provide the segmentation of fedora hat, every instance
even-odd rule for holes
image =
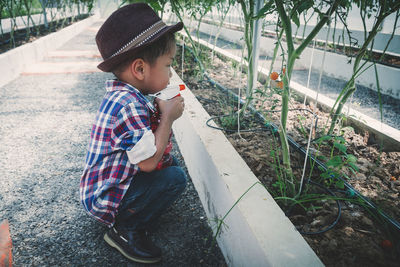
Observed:
[[[133,55],[140,49],[144,48],[158,39],[165,34],[170,32],[174,33],[182,29],[184,23],[180,22],[173,25],[167,26],[149,5],[142,3],[135,3],[121,8],[112,13],[100,28],[96,36],[96,42],[103,60],[97,67],[104,72],[109,72],[125,60]]]

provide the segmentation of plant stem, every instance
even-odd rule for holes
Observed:
[[[290,93],[290,84],[291,76],[294,66],[295,61],[308,45],[311,42],[321,29],[328,21],[332,13],[338,8],[340,0],[336,0],[326,13],[316,25],[313,29],[297,48],[295,50],[293,40],[291,23],[284,6],[284,2],[281,0],[275,0],[276,7],[282,22],[282,27],[285,32],[287,47],[288,60],[285,74],[282,79],[283,83],[281,120],[280,121],[279,131],[283,155],[283,166],[288,177],[293,181],[293,175],[290,162],[290,154],[287,137],[286,128],[289,107]],[[292,193],[296,193],[294,189]]]
[[[222,225],[224,222],[224,221],[229,214],[233,209],[239,202],[254,186],[258,184],[263,185],[259,182],[256,182],[248,188],[235,202],[232,206],[222,218],[223,219],[218,219],[219,222],[217,226],[217,230],[216,231],[213,239],[213,243],[212,246],[213,246],[217,237],[220,232]]]
[[[332,108],[331,115],[332,119],[329,130],[328,129],[328,134],[332,134],[335,127],[337,121],[340,115],[345,104],[350,96],[354,93],[356,89],[355,84],[355,78],[356,74],[360,71],[364,65],[363,63],[361,67],[359,66],[367,51],[368,46],[372,42],[379,30],[379,28],[384,19],[390,14],[390,12],[384,13],[383,7],[381,8],[376,21],[372,29],[369,33],[366,39],[358,53],[355,60],[353,67],[353,73],[351,78],[343,89],[336,102],[338,102],[340,96],[343,95],[339,102],[339,104],[335,112],[332,114],[334,107]],[[398,10],[399,6],[392,13]]]
[[[274,49],[272,58],[269,70],[269,73],[266,79],[266,85],[269,85],[270,81],[270,76],[273,70],[273,66],[274,66],[277,55],[278,49],[279,49],[280,41],[282,37],[283,33],[283,29],[282,28],[278,35],[277,33],[277,38],[278,38],[275,46]]]
[[[202,74],[205,73],[205,69],[200,59],[198,51],[196,48],[196,45],[192,38],[190,33],[186,26],[185,27],[185,23],[183,27],[185,31],[187,36],[189,39],[193,49],[195,56],[197,62],[199,67]],[[183,19],[179,12],[179,10],[177,6],[176,5],[176,1],[171,1],[171,6],[173,11],[177,16],[179,20],[183,23]]]

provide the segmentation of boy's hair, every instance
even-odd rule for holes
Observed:
[[[156,62],[157,58],[170,52],[172,48],[176,45],[175,34],[171,32],[161,37],[156,41],[140,50],[132,56],[128,58],[121,63],[112,70],[113,74],[118,78],[121,73],[135,60],[139,58],[152,65]]]

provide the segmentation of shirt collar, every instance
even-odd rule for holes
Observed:
[[[107,80],[106,83],[106,90],[107,92],[118,91],[129,91],[134,93],[138,98],[142,99],[149,108],[154,112],[155,110],[155,108],[153,104],[136,88],[132,86],[131,85],[115,79],[113,80]]]

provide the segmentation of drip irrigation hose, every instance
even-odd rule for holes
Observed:
[[[400,223],[398,222],[382,211],[371,201],[366,197],[364,196],[347,182],[343,177],[337,177],[337,179],[341,180],[348,191],[353,193],[369,206],[371,208],[391,224],[395,227],[400,236]],[[237,98],[236,94],[221,85],[215,81],[206,74],[203,75],[208,79],[210,83],[214,85],[223,91],[233,95],[233,96]],[[304,155],[306,155],[306,151],[301,145],[294,141],[292,137],[287,136],[288,141],[290,145],[296,149]],[[322,170],[327,171],[327,168],[324,163],[314,157],[313,155],[309,154],[308,157],[318,165]],[[261,121],[265,122],[266,120],[262,114],[257,111],[250,105],[249,108]],[[275,133],[280,129],[274,124],[269,123]],[[239,100],[241,104],[244,102],[241,98]]]
[[[204,75],[211,84],[215,86],[219,89],[226,93],[230,94],[236,99],[234,100],[239,100],[240,104],[241,105],[242,105],[246,102],[242,99],[240,99],[238,97],[235,93],[228,89],[227,89],[214,80],[206,74],[204,74]],[[308,109],[304,108],[297,108],[293,109],[289,109],[289,111],[293,111],[296,110],[301,111],[305,111],[311,113],[314,117],[316,122],[315,125],[315,131],[317,130],[318,122],[318,116],[312,111]],[[249,105],[249,109],[260,118],[261,115],[262,121],[267,122],[263,115],[258,112],[253,106]],[[281,112],[281,110],[266,110],[266,112],[270,112],[272,113],[277,112]]]
[[[338,210],[336,218],[334,222],[325,228],[321,230],[314,232],[307,232],[299,230],[299,233],[306,235],[314,235],[323,233],[333,228],[338,222],[341,216],[341,205],[339,201],[340,200],[335,200],[338,208]],[[217,118],[223,117],[230,116],[230,114],[227,115],[217,116],[212,117],[206,121],[206,125],[211,128],[219,130],[222,130],[231,133],[235,133],[238,131],[214,126],[209,124],[210,121],[212,121]],[[311,180],[308,180],[308,183],[311,184],[315,185],[321,188],[326,191],[331,195],[334,197],[336,197],[335,193],[326,187],[322,185]],[[241,132],[251,132],[266,131],[273,132],[268,129],[268,127],[265,127],[261,128],[257,128],[242,130],[239,131]],[[285,213],[288,216],[290,216],[291,209],[289,209],[289,211]]]
[[[344,136],[336,135],[332,135],[326,134],[328,135],[323,135],[318,137],[311,140],[310,143],[314,143],[317,142],[321,139],[326,137],[337,138],[342,137]],[[301,145],[299,146],[303,148],[304,146],[305,145]]]
[[[313,232],[307,232],[299,230],[298,230],[300,234],[307,235],[315,235],[324,233],[330,230],[334,227],[336,226],[340,219],[341,215],[341,206],[340,201],[336,199],[335,201],[338,208],[337,215],[334,221],[329,225],[325,228],[321,230]],[[328,193],[334,197],[336,197],[335,193],[326,187],[320,184],[310,180],[309,183],[321,188],[322,189],[328,192]],[[285,215],[290,216],[290,213],[293,207],[294,206],[286,212],[285,211]]]
[[[400,223],[395,220],[382,211],[372,202],[366,197],[364,196],[347,182],[346,180],[341,177],[337,177],[344,185],[348,191],[353,193],[363,201],[370,207],[389,222],[396,228],[400,235]],[[305,154],[305,151],[303,147],[296,143],[293,139],[288,136],[288,141],[289,139],[290,144],[302,153]],[[313,155],[309,155],[310,158],[321,168],[325,171],[329,170],[328,169],[320,160],[316,159]]]
[[[218,118],[231,116],[231,114],[227,114],[227,115],[216,116],[212,117],[206,121],[206,125],[211,128],[215,129],[220,130],[231,133],[236,133],[239,131],[237,130],[233,130],[225,128],[218,127],[208,124],[213,120]],[[252,132],[265,131],[269,129],[265,127],[261,127],[259,128],[248,129],[240,130],[240,132]]]
[[[400,237],[400,223],[398,222],[382,211],[371,201],[366,197],[364,196],[347,182],[346,180],[341,177],[337,177],[337,179],[341,180],[346,188],[347,191],[353,193],[363,201],[371,208],[375,211],[386,220],[398,231],[397,233]],[[208,81],[212,84],[221,90],[229,94],[233,95],[240,104],[244,104],[244,100],[238,98],[236,94],[230,90],[229,90],[214,80],[205,73],[204,72],[204,76],[208,79]],[[289,136],[287,136],[288,141],[290,145],[299,151],[304,155],[306,155],[306,152],[302,146],[298,144]],[[328,168],[320,160],[316,159],[313,155],[309,154],[308,157],[316,163],[322,170],[327,171]],[[250,105],[249,108],[261,121],[265,122],[266,120],[262,114],[257,111]],[[275,124],[271,123],[270,124],[274,132],[277,132],[279,128]],[[187,48],[193,55],[193,51],[187,47]]]

